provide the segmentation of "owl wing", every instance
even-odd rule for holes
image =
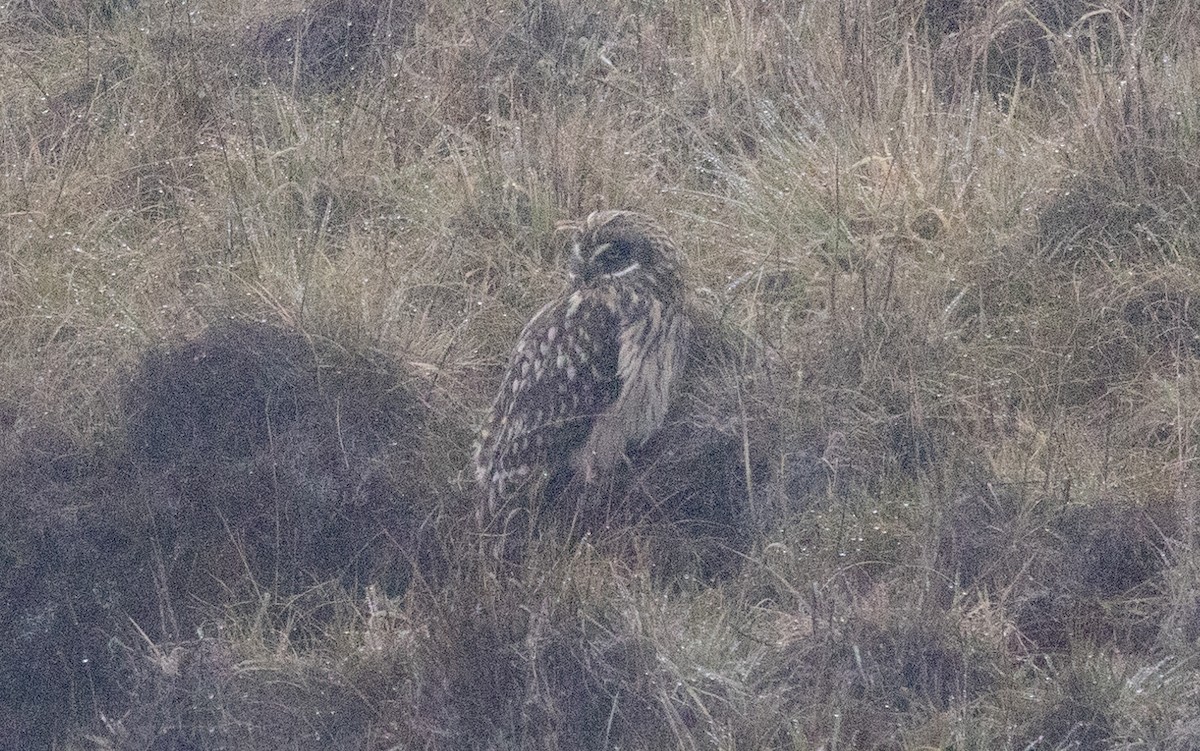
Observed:
[[[525,326],[513,351],[503,384],[481,435],[476,458],[477,481],[494,497],[502,496],[543,469],[552,474],[569,469],[571,456],[586,442],[594,420],[616,400],[622,389],[618,371],[620,322],[612,292],[584,288],[545,306]]]

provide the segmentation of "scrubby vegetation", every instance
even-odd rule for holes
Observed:
[[[1197,748],[1200,742],[1200,572],[1196,560],[1200,347],[1200,13],[1188,0],[823,2],[327,0],[300,2],[20,0],[0,5],[0,338],[0,597],[0,747],[125,749],[314,748],[933,749]],[[660,218],[690,256],[689,287],[711,330],[674,422],[636,497],[663,510],[578,540],[545,534],[504,570],[482,561],[471,534],[470,444],[519,327],[562,283],[560,220],[603,207],[631,207]]]

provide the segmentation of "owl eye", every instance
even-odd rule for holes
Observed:
[[[622,276],[640,267],[640,262],[635,256],[634,250],[627,242],[617,241],[611,241],[599,245],[592,254],[592,261],[600,273],[615,276]]]

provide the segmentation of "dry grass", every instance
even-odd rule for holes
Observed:
[[[10,617],[0,624],[0,746],[78,748],[1190,749],[1200,744],[1196,457],[1200,404],[1199,224],[1200,15],[1184,0],[844,3],[330,0],[273,4],[51,0],[0,7],[0,342],[0,586]],[[501,572],[483,562],[471,537],[470,440],[519,326],[563,281],[555,222],[608,205],[659,216],[690,256],[689,282],[713,346],[696,358],[671,433],[639,466],[635,505],[656,509],[580,539],[535,536],[520,563]]]

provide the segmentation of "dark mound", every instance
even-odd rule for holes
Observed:
[[[424,10],[422,0],[404,0],[381,3],[376,0],[316,0],[297,10],[276,15],[263,21],[247,35],[242,48],[246,54],[248,67],[261,66],[268,76],[281,86],[294,87],[306,93],[334,90],[349,84],[364,73],[381,70],[394,47],[407,41]]]
[[[249,575],[258,585],[291,592],[316,582],[339,577],[348,584],[382,580],[401,587],[396,562],[412,555],[412,532],[430,509],[416,510],[411,500],[422,493],[408,470],[418,455],[422,410],[395,363],[382,355],[344,352],[331,343],[311,340],[296,332],[263,325],[232,322],[213,328],[194,341],[149,351],[122,397],[132,464],[152,511],[174,545],[174,579],[190,592],[208,589],[207,582]]]
[[[431,531],[437,497],[414,469],[432,418],[407,384],[410,380],[395,361],[379,353],[351,352],[273,325],[233,322],[214,326],[194,340],[149,350],[124,389],[120,402],[127,436],[99,436],[92,447],[8,403],[0,405],[0,480],[8,491],[8,503],[0,507],[0,588],[10,616],[0,621],[0,731],[1,747],[38,747],[79,721],[93,722],[98,710],[115,717],[127,705],[134,675],[159,643],[180,643],[222,621],[226,609],[289,604],[303,612],[314,633],[289,632],[295,642],[316,636],[333,614],[337,591],[376,583],[389,594],[404,591],[414,575],[437,577],[445,558]]]

